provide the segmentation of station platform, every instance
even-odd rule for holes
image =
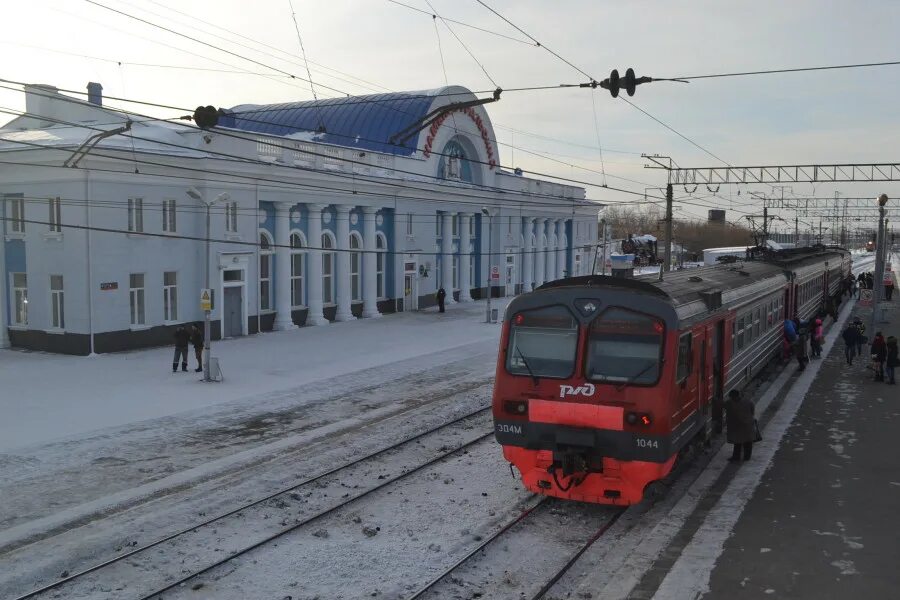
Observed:
[[[840,331],[855,317],[863,319],[870,341],[874,336],[870,329],[871,308],[847,307],[828,336],[827,352],[804,372],[793,375],[792,389],[760,415],[764,441],[755,446],[752,461],[727,466],[731,480],[701,525],[670,567],[651,597],[668,600],[777,598],[821,600],[863,598],[882,599],[900,598],[900,535],[896,532],[900,517],[900,386],[874,381],[868,344],[850,366],[846,363]],[[895,296],[877,330],[900,339],[900,300]]]

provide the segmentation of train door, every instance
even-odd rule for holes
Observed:
[[[711,381],[712,385],[710,403],[712,410],[713,425],[716,432],[722,432],[724,421],[724,404],[725,334],[725,320],[720,320],[714,326],[714,331],[711,341]]]

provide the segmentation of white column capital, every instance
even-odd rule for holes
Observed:
[[[361,207],[360,207],[363,213],[367,215],[372,215],[377,213],[380,209],[380,207],[370,206],[363,206]]]
[[[336,212],[340,215],[348,215],[352,210],[355,206],[354,205],[340,204],[335,205]]]
[[[307,210],[310,214],[315,213],[320,213],[324,210],[330,205],[326,204],[316,203],[311,204],[306,204]]]

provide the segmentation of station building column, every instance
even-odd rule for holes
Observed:
[[[323,302],[322,272],[323,268],[322,255],[322,210],[328,206],[324,204],[307,204],[309,247],[307,264],[308,268],[308,314],[306,324],[318,326],[328,324],[328,320],[324,317]]]
[[[452,265],[453,255],[452,247],[453,243],[452,227],[456,213],[450,212],[445,212],[442,216],[442,246],[441,250],[442,260],[442,280],[440,284],[444,289],[446,293],[446,303],[451,304],[455,302],[453,298],[453,292],[454,286]]]
[[[534,249],[532,245],[533,229],[533,219],[527,216],[524,220],[525,224],[524,229],[523,275],[523,292],[529,292],[533,289],[534,259]]]
[[[273,330],[281,331],[297,328],[292,319],[291,284],[290,214],[293,202],[275,202],[275,281],[276,285],[275,294],[275,303],[276,315],[273,325]]]
[[[472,215],[468,213],[460,213],[459,271],[459,302],[468,302],[472,301],[471,295],[470,266],[471,256],[469,248],[471,242],[470,235],[470,226]]]
[[[536,218],[536,231],[535,236],[536,246],[534,255],[536,268],[535,271],[535,279],[534,286],[537,287],[544,283],[545,271],[545,246],[543,242],[545,234],[545,225],[546,219],[542,218]]]
[[[362,207],[364,221],[363,226],[363,244],[364,248],[362,276],[363,282],[363,318],[376,318],[382,316],[377,307],[377,258],[376,225],[377,207]]]
[[[349,213],[353,207],[349,205],[336,205],[336,242],[337,254],[335,279],[336,297],[337,303],[335,317],[335,321],[350,321],[355,320],[351,310],[351,282],[350,235]]]
[[[565,238],[565,219],[558,219],[556,222],[556,237],[557,241],[556,260],[556,278],[562,278],[565,276],[565,249],[566,243],[564,242]]]

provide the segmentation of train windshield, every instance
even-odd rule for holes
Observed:
[[[510,374],[537,377],[564,378],[572,375],[576,356],[578,330],[576,321],[568,309],[562,306],[551,306],[544,308],[519,312],[513,318],[511,323],[506,365],[507,370]]]
[[[664,327],[662,322],[649,316],[622,308],[610,308],[595,319],[591,324],[588,339],[588,350],[586,362],[586,375],[589,380],[645,385],[654,384],[659,377],[661,362],[661,353]]]

